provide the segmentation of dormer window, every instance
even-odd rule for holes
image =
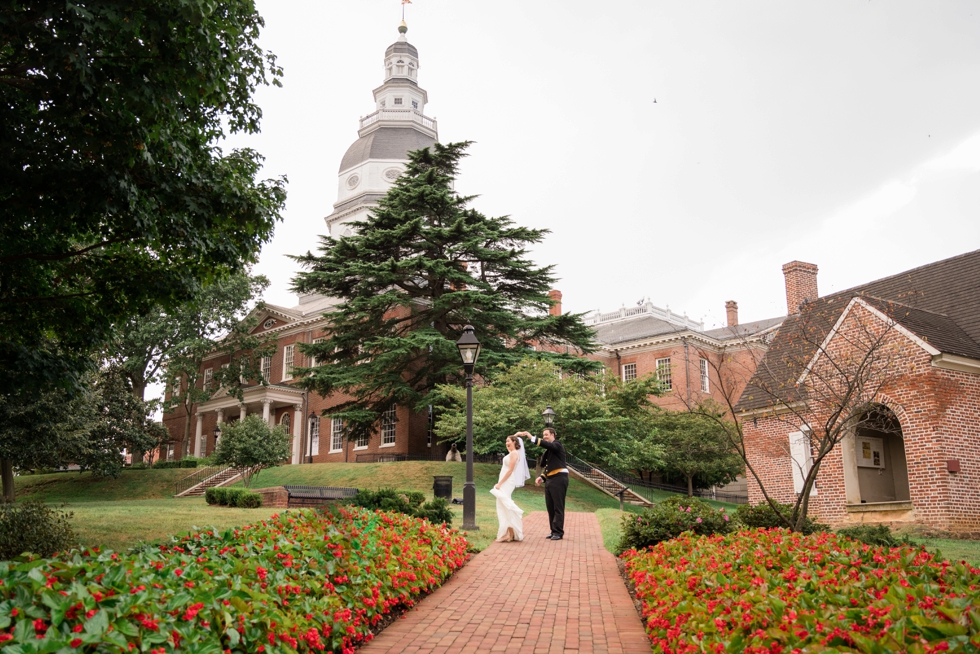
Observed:
[[[402,101],[403,99],[399,97],[395,97],[393,103],[395,105],[402,105],[403,103]]]

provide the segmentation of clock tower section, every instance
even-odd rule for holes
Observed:
[[[331,214],[325,218],[330,235],[337,238],[351,233],[350,221],[364,220],[404,170],[408,152],[433,145],[438,139],[436,120],[425,115],[424,109],[428,99],[427,92],[418,86],[419,57],[417,48],[407,41],[407,25],[403,20],[398,28],[399,38],[386,49],[384,60],[384,82],[373,91],[376,111],[360,119],[357,140],[349,147],[340,164],[337,201]]]

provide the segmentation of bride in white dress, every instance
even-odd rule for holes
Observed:
[[[499,526],[496,542],[523,541],[522,515],[524,511],[518,507],[511,498],[512,493],[516,487],[523,487],[525,482],[530,476],[522,439],[515,435],[507,436],[506,445],[509,453],[504,457],[498,482],[490,492],[496,499],[496,504]]]

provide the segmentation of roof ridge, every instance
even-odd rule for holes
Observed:
[[[874,285],[922,270],[930,268],[956,260],[974,255],[980,255],[980,249],[978,249],[950,257],[949,258],[929,263],[891,275],[867,282],[837,292],[823,297],[831,297],[849,292],[853,292],[858,289]]]
[[[894,304],[900,306],[910,309],[938,316],[955,321],[947,314],[942,313],[907,304],[902,302],[881,297],[880,296],[868,295],[861,293],[859,293],[854,297],[867,298],[890,304]]]

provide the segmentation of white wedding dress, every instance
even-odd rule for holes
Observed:
[[[523,533],[522,520],[523,510],[514,503],[511,496],[516,487],[524,485],[526,471],[521,465],[525,455],[523,449],[514,451],[505,456],[498,480],[502,479],[510,465],[511,457],[520,457],[516,463],[514,471],[508,479],[500,485],[500,489],[491,489],[490,493],[495,496],[499,526],[497,538],[503,538],[509,528],[513,529],[514,537],[517,541],[523,540]]]

